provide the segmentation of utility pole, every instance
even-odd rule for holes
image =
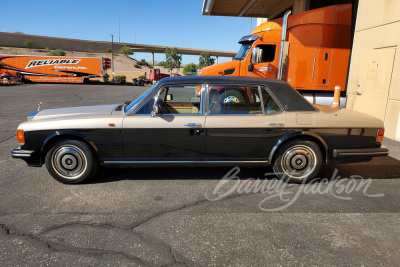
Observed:
[[[112,38],[112,53],[111,51],[112,55],[112,79],[111,83],[113,84],[115,83],[114,76],[114,64],[113,49],[113,34],[110,34],[110,35]]]
[[[135,33],[135,45],[136,43],[136,31]],[[136,59],[136,52],[135,54],[135,61]]]
[[[118,22],[119,32],[118,36],[119,38],[119,44],[120,42],[120,0],[118,0]]]

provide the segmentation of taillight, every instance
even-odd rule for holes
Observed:
[[[17,130],[17,137],[18,141],[20,144],[24,144],[25,142],[24,135],[24,131],[22,130]]]
[[[378,129],[377,136],[377,142],[382,142],[384,137],[384,134],[385,130],[383,129]]]

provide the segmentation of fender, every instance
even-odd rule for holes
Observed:
[[[79,132],[71,130],[61,130],[55,132],[46,138],[42,145],[41,150],[42,155],[46,146],[53,138],[65,135],[74,136],[75,136],[86,141],[94,150],[97,154],[98,149],[94,143],[88,138],[84,135]]]
[[[309,136],[316,139],[324,146],[326,152],[326,154],[328,150],[328,146],[324,140],[318,135],[310,131],[298,131],[286,135],[279,139],[272,149],[270,153],[268,158],[268,162],[272,163],[272,160],[275,153],[278,149],[281,144],[288,140],[292,138],[297,137],[305,136],[305,137]]]

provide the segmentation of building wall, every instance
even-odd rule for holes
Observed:
[[[400,141],[400,53],[399,49],[400,41],[400,0],[381,0],[377,1],[365,0],[360,0],[359,5],[349,74],[347,92],[347,108],[366,113],[384,120],[385,124],[385,136]]]

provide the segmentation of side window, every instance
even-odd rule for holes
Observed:
[[[162,91],[160,94],[158,99],[162,114],[201,114],[201,103],[200,94],[197,93],[197,90],[202,87],[194,85],[195,86],[168,86],[161,89]],[[155,97],[147,102],[136,114],[140,115],[147,114],[151,114],[153,107]]]
[[[258,62],[261,63],[272,62],[275,60],[276,46],[277,45],[259,45],[258,47],[257,45],[258,51]]]
[[[200,98],[197,94],[197,86],[172,86],[167,88],[166,93],[164,99],[164,103],[160,105],[162,106],[163,114],[200,114],[201,112]]]
[[[282,112],[282,110],[276,102],[273,97],[271,97],[266,88],[262,87],[261,86],[262,98],[263,98],[265,114],[277,114]]]
[[[259,94],[258,86],[209,86],[209,101],[208,110],[209,114],[262,114],[261,98]]]

